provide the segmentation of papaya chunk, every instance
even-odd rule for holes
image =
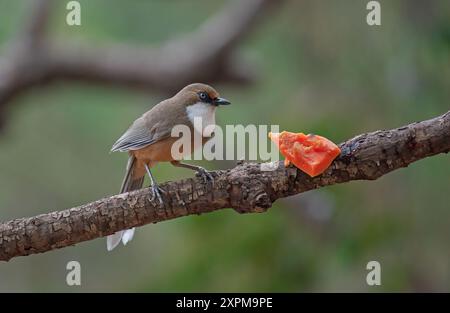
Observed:
[[[322,174],[331,164],[333,161],[341,152],[338,146],[328,139],[319,135],[299,133],[295,133],[284,131],[280,133],[269,133],[269,137],[277,146],[282,154],[285,158],[285,167],[292,163],[298,168],[312,177]]]

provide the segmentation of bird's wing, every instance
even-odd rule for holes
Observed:
[[[147,124],[143,116],[136,120],[126,132],[115,142],[111,149],[112,152],[118,151],[123,152],[133,150],[137,150],[154,143],[160,140],[170,137],[171,133],[171,129],[166,127],[161,127],[160,123],[156,123],[150,127]]]

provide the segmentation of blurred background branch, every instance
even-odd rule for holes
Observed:
[[[18,39],[28,44],[29,44],[30,48],[35,47],[40,43],[41,43],[45,35],[50,13],[50,8],[51,0],[35,0],[30,7],[30,11],[28,15],[28,19],[24,23],[25,26],[23,30],[22,38]],[[32,54],[32,50],[27,52]]]
[[[259,0],[233,1],[228,4],[218,13],[210,18],[194,32],[178,39],[166,42],[157,48],[144,47],[116,44],[94,47],[88,43],[52,40],[46,36],[46,29],[51,9],[52,0],[36,0],[31,7],[30,14],[23,32],[0,60],[0,126],[7,102],[32,87],[49,83],[58,80],[76,80],[91,81],[163,91],[169,93],[175,91],[192,82],[206,82],[210,83],[221,82],[245,84],[251,82],[255,77],[253,67],[235,53],[236,46],[251,30],[256,21],[264,15],[269,8],[278,5],[283,1]]]
[[[401,168],[426,157],[450,152],[450,111],[440,117],[391,130],[378,131],[357,136],[341,144],[341,154],[324,174],[312,178],[294,167],[284,167],[282,162],[266,163],[242,163],[231,170],[214,172],[215,180],[213,186],[199,178],[166,183],[160,186],[165,190],[163,207],[159,206],[157,199],[150,199],[150,192],[148,188],[107,198],[78,207],[28,218],[22,218],[0,224],[0,260],[7,261],[14,257],[44,252],[111,234],[118,231],[146,224],[159,222],[193,214],[208,213],[219,209],[232,208],[241,213],[257,213],[266,211],[278,199],[322,187],[357,180],[374,180],[394,170]]]

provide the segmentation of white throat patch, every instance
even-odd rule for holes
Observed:
[[[215,115],[216,107],[210,104],[201,102],[198,102],[192,105],[187,106],[187,114],[189,119],[194,126],[194,129],[201,134],[208,137],[210,136],[214,129],[214,127],[209,127],[205,134],[205,128],[210,125],[215,125]],[[200,126],[199,121],[202,121]]]

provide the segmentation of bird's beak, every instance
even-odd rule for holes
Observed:
[[[219,97],[215,99],[214,98],[214,103],[216,106],[223,105],[228,105],[230,104],[230,100],[229,102],[228,100],[224,98]]]

